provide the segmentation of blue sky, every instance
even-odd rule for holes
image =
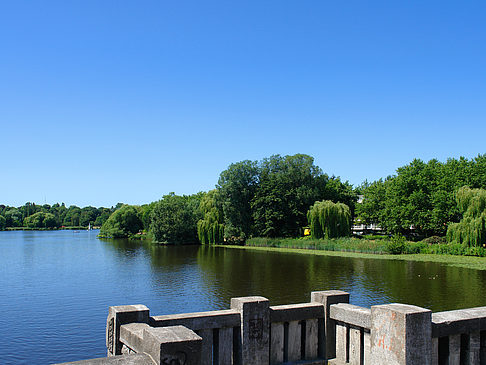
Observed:
[[[14,1],[0,2],[0,148],[1,158],[0,203],[18,206],[26,202],[110,206],[119,202],[141,204],[157,200],[166,193],[189,194],[214,188],[220,173],[231,163],[247,159],[259,160],[270,155],[304,153],[314,156],[316,164],[330,175],[337,175],[355,185],[390,175],[414,158],[445,160],[450,157],[473,157],[486,152],[486,1],[241,1]]]

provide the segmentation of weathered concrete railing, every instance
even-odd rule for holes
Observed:
[[[232,298],[230,310],[157,316],[150,316],[148,308],[142,305],[110,307],[107,325],[107,338],[108,356],[148,353],[157,364],[274,364],[297,362],[304,364],[323,364],[328,347],[329,356],[333,356],[332,346],[326,346],[326,342],[334,343],[335,329],[328,315],[331,305],[343,301],[349,301],[349,294],[339,291],[312,292],[312,301],[308,303],[276,306],[269,306],[269,300],[263,297],[250,297]],[[167,344],[180,336],[180,341],[171,347]],[[190,347],[192,357],[186,352]],[[164,335],[167,340],[162,344]],[[199,345],[199,354],[195,353]],[[178,346],[179,350],[173,350]],[[160,330],[169,331],[164,333]]]
[[[469,309],[440,312],[432,314],[432,358],[433,364],[486,364],[486,307],[478,307]]]
[[[141,305],[110,307],[107,323],[107,338],[108,358],[83,361],[79,364],[100,364],[215,365],[324,364],[341,365],[345,364],[364,365],[394,364],[399,365],[486,364],[486,307],[435,313],[423,308],[401,304],[376,305],[368,309],[349,304],[349,294],[341,291],[332,290],[312,293],[310,303],[274,306],[269,306],[269,300],[263,297],[250,297],[232,298],[230,310],[157,316],[150,316],[148,307]]]
[[[334,360],[330,360],[329,364],[351,364],[355,365],[366,364],[370,364],[370,353],[371,349],[370,342],[371,314],[372,310],[345,303],[340,304],[331,305],[330,318],[335,321],[336,335],[336,356]]]
[[[164,327],[178,325],[186,327],[197,333],[202,339],[201,364],[231,364],[233,353],[239,352],[239,341],[238,334],[240,323],[240,313],[236,310],[222,310],[218,311],[157,316],[151,317],[150,324],[154,327]]]

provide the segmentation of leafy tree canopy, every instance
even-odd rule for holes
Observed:
[[[313,238],[333,238],[349,236],[351,232],[351,213],[349,208],[346,204],[340,203],[335,203],[328,201],[318,201],[311,207],[307,214],[308,221],[311,229],[311,234]]]
[[[481,246],[486,244],[486,189],[471,189],[465,186],[459,189],[456,195],[456,199],[459,211],[463,214],[462,220],[458,223],[453,223],[449,225],[447,232],[447,240],[450,242],[461,243],[468,246]]]
[[[196,226],[198,221],[201,216],[199,209],[199,204],[202,197],[203,193],[188,196],[186,195],[180,196],[170,193],[157,202],[154,207],[151,216],[150,231],[155,241],[160,243],[171,244],[191,244],[198,243],[197,230]]]
[[[57,227],[58,223],[54,215],[50,213],[46,213],[41,211],[38,212],[33,214],[24,219],[24,224],[26,227],[35,228],[52,228]]]
[[[397,169],[397,174],[384,180],[380,180],[359,188],[364,197],[363,202],[357,208],[357,215],[360,220],[366,223],[378,223],[386,232],[404,234],[410,232],[411,228],[423,236],[444,235],[450,222],[458,222],[461,217],[454,196],[454,192],[461,187],[466,185],[475,188],[486,188],[486,155],[480,155],[470,161],[462,157],[458,159],[449,159],[445,164],[433,159],[426,163],[419,159],[413,160],[410,164]]]
[[[220,192],[216,189],[214,189],[205,194],[201,199],[199,209],[203,218],[197,222],[197,230],[199,241],[203,244],[209,244],[222,243],[224,239],[223,209]]]
[[[140,207],[129,205],[123,205],[112,213],[109,218],[105,221],[100,230],[100,235],[107,237],[118,238],[124,238],[134,234],[143,229],[143,224],[140,218]]]

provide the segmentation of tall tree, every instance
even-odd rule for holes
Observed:
[[[323,198],[326,194],[327,175],[323,174],[320,168],[314,165],[313,157],[302,154],[298,154],[291,156],[274,155],[269,158],[265,158],[261,163],[260,170],[259,183],[251,203],[254,225],[256,234],[271,237],[299,236],[302,228],[307,224],[306,214],[308,209],[315,201]]]
[[[199,210],[199,203],[202,196],[201,193],[189,196],[184,195],[180,196],[170,193],[157,202],[154,207],[151,216],[150,231],[156,242],[170,244],[191,244],[198,243],[197,230],[197,222],[201,216]]]
[[[459,210],[463,215],[462,220],[458,223],[451,223],[448,228],[447,233],[447,240],[450,242],[460,243],[469,246],[481,246],[486,244],[486,190],[482,189],[471,189],[465,186],[459,189],[456,195],[456,199]]]
[[[203,244],[209,244],[222,243],[224,239],[224,233],[223,214],[222,203],[220,193],[217,189],[214,189],[205,194],[201,199],[199,209],[203,217],[197,223],[197,230],[199,241]]]
[[[251,234],[253,226],[253,219],[252,215],[251,202],[255,194],[258,184],[259,171],[257,162],[246,160],[231,165],[221,173],[217,186],[221,194],[224,217],[224,225],[225,223],[224,235],[227,240],[236,239],[246,239]]]
[[[340,203],[335,203],[328,201],[317,201],[309,210],[307,214],[308,221],[311,229],[311,234],[313,238],[333,238],[349,236],[351,232],[351,213],[349,208],[346,204]]]

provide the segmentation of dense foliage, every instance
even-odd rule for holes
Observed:
[[[100,236],[104,237],[119,238],[129,237],[129,236],[137,233],[143,229],[143,223],[140,217],[140,208],[132,205],[124,205],[112,214],[110,216],[102,226],[100,230]]]
[[[328,200],[345,203],[354,210],[356,195],[350,184],[341,182],[339,178],[327,176],[319,167],[315,166],[313,158],[307,155],[298,154],[291,156],[274,155],[259,162],[253,161],[245,161],[230,165],[228,169],[222,172],[219,181],[218,189],[221,195],[224,218],[224,236],[227,241],[242,241],[251,236],[278,237],[295,237],[301,235],[302,227],[307,225],[306,214],[311,205],[318,200]]]
[[[471,189],[468,187],[463,187],[456,193],[456,199],[459,211],[463,214],[462,220],[458,223],[451,223],[448,228],[447,233],[448,242],[459,243],[469,246],[482,246],[486,244],[486,190],[482,189]]]
[[[433,159],[426,163],[418,159],[413,160],[410,164],[397,169],[397,174],[370,184],[366,182],[359,188],[359,193],[364,196],[362,204],[358,204],[356,209],[357,217],[363,224],[377,223],[387,232],[391,233],[406,234],[413,232],[421,237],[438,236],[445,236],[449,222],[458,222],[461,216],[454,197],[455,192],[462,186],[468,186],[472,188],[486,188],[486,155],[480,155],[474,159],[468,160],[464,158],[456,159],[449,159],[445,164]]]
[[[231,164],[220,175],[216,189],[203,193],[180,196],[170,193],[157,202],[121,210],[122,204],[109,208],[67,206],[63,204],[43,205],[28,203],[20,207],[0,206],[0,229],[12,227],[51,228],[63,226],[103,225],[103,233],[115,237],[126,237],[143,230],[143,237],[152,236],[156,242],[173,244],[192,243],[242,243],[253,237],[273,238],[301,236],[303,227],[309,222],[313,237],[332,237],[349,235],[352,218],[357,222],[378,224],[385,233],[416,239],[435,237],[426,247],[446,247],[441,243],[450,225],[448,236],[454,250],[474,254],[479,245],[485,244],[484,190],[476,189],[486,189],[486,154],[469,160],[465,158],[449,159],[445,163],[434,160],[427,162],[416,159],[409,164],[398,168],[396,174],[370,183],[366,181],[355,189],[347,182],[342,182],[339,177],[329,176],[316,166],[312,157],[304,154],[291,156],[274,155],[259,161],[247,160]],[[398,238],[387,244],[387,252],[407,251],[410,246]],[[358,195],[363,199],[357,205]],[[465,248],[459,250],[460,242]]]
[[[29,216],[24,219],[24,226],[31,228],[52,228],[56,227],[57,221],[56,223],[56,219],[54,215],[50,213],[41,212],[37,212],[32,215]]]
[[[351,213],[349,208],[346,204],[340,203],[334,203],[331,201],[328,200],[324,201],[318,201],[313,204],[307,213],[307,217],[311,231],[311,236],[314,238],[333,238],[349,236],[351,233]]]
[[[194,195],[186,196],[188,195],[179,196],[172,193],[166,195],[159,201],[155,204],[151,216],[150,231],[155,241],[160,243],[171,244],[191,244],[198,243],[197,228],[196,229],[197,222],[201,216],[199,209],[199,204],[203,194],[201,193]]]
[[[42,205],[38,205],[29,202],[24,205],[19,207],[13,207],[0,205],[0,220],[5,219],[5,228],[19,228],[23,227],[32,228],[56,228],[64,226],[67,227],[92,226],[100,226],[107,220],[111,213],[121,206],[120,202],[116,207],[106,208],[103,207],[97,208],[89,206],[82,208],[73,205],[67,208],[64,203],[51,205],[47,204]]]
[[[203,218],[197,222],[197,230],[199,241],[203,244],[211,244],[222,243],[224,239],[224,233],[223,214],[221,200],[219,191],[215,189],[210,191],[201,198],[199,209],[200,209]]]
[[[218,183],[218,189],[221,194],[225,228],[223,233],[228,240],[234,237],[240,237],[244,239],[252,233],[254,223],[252,213],[251,202],[255,195],[258,184],[259,170],[257,162],[248,160],[232,164],[224,171],[220,175]]]

